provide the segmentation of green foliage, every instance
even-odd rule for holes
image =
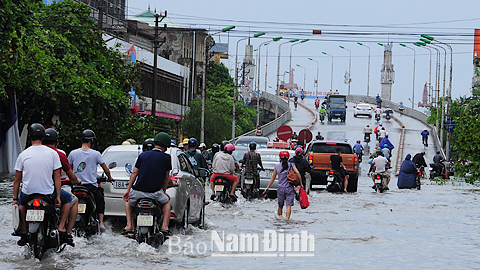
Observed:
[[[135,133],[140,140],[154,135],[151,125],[136,118],[132,118],[128,111],[127,94],[132,85],[137,88],[139,76],[134,70],[135,66],[125,63],[122,55],[117,49],[107,48],[102,38],[102,33],[95,29],[96,23],[89,18],[90,10],[83,4],[77,4],[70,0],[45,7],[41,2],[24,0],[19,1],[7,0],[0,3],[0,15],[6,15],[0,19],[8,18],[8,23],[0,26],[0,64],[3,74],[0,78],[0,99],[5,100],[8,89],[13,89],[16,95],[20,127],[36,122],[45,123],[55,115],[59,116],[60,124],[56,127],[60,132],[63,142],[63,148],[68,151],[79,146],[79,137],[82,131],[88,128],[94,130],[99,140],[97,148],[101,150],[110,145],[121,143],[124,138]]]
[[[205,106],[205,143],[209,146],[215,143],[220,143],[221,141],[231,139],[231,133],[233,109],[233,103],[234,83],[226,67],[222,64],[214,64],[208,66],[207,73],[207,95]],[[200,138],[201,120],[201,98],[192,100],[189,104],[190,109],[182,123],[183,134],[188,137],[193,137]],[[255,123],[256,111],[243,105],[242,102],[236,101],[236,123],[235,132],[236,136],[243,134],[251,130],[255,129]]]

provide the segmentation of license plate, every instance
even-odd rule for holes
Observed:
[[[153,224],[153,216],[151,215],[138,215],[137,218],[137,225],[140,226],[152,226]]]
[[[78,204],[78,213],[83,214],[85,213],[86,208],[86,204]]]
[[[26,221],[34,221],[39,222],[43,221],[44,217],[44,210],[36,210],[28,209],[26,215]]]
[[[267,178],[271,178],[271,177],[273,174],[273,170],[265,170],[265,174]]]
[[[115,187],[113,188],[120,189],[127,189],[128,187],[129,182],[127,181],[114,181],[113,186]]]
[[[380,184],[381,182],[381,180],[380,179],[376,179],[375,182],[376,184]]]
[[[327,179],[328,182],[333,182],[334,181],[334,177],[333,176],[329,176]]]
[[[224,186],[222,185],[215,185],[215,191],[223,191],[224,190]]]
[[[245,179],[245,184],[253,184],[254,180],[253,182],[253,179]]]

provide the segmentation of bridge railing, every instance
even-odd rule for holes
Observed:
[[[289,109],[288,103],[283,99],[279,98],[275,95],[267,92],[262,92],[262,96],[266,101],[270,101],[273,104],[277,103],[280,111],[284,111],[284,113],[274,120],[269,122],[261,127],[264,135],[266,135],[276,131],[277,129],[291,119],[291,113]],[[230,141],[233,142],[238,138],[242,136],[255,136],[255,130],[253,130],[236,137]]]
[[[418,120],[427,126],[433,131],[432,133],[434,144],[436,149],[441,151],[443,156],[445,157],[445,152],[441,144],[439,139],[438,132],[435,125],[427,124],[428,115],[412,108],[405,107],[403,114]],[[376,104],[376,97],[369,97],[361,95],[347,95],[347,100],[357,102],[367,103],[372,104]],[[382,103],[382,107],[387,107],[399,113],[398,106],[400,104],[385,100]]]

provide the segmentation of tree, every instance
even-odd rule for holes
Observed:
[[[55,127],[59,130],[64,150],[70,150],[80,145],[79,138],[82,131],[88,128],[94,130],[99,139],[98,148],[101,150],[110,145],[121,143],[120,139],[127,134],[132,134],[131,129],[141,131],[137,136],[143,138],[144,133],[152,133],[147,137],[153,137],[151,125],[139,119],[132,118],[128,110],[127,100],[128,92],[133,85],[138,89],[139,74],[135,72],[135,66],[124,62],[123,55],[116,49],[107,47],[102,38],[102,32],[95,29],[96,23],[89,18],[90,10],[86,5],[74,3],[70,0],[45,7],[42,2],[30,0],[15,1],[8,0],[2,2],[8,9],[4,12],[13,21],[1,28],[0,36],[8,38],[0,41],[0,65],[4,75],[0,77],[0,97],[4,102],[8,99],[7,90],[15,91],[17,100],[18,118],[20,127],[34,123],[45,123],[54,116],[58,116],[60,124]],[[27,10],[20,10],[23,6]]]

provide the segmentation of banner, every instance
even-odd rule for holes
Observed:
[[[5,101],[0,101],[0,115],[2,116],[0,122],[0,172],[6,172],[13,173],[16,160],[21,151],[20,136],[19,136],[16,105],[16,99],[13,91],[9,90],[8,93],[9,98]]]

